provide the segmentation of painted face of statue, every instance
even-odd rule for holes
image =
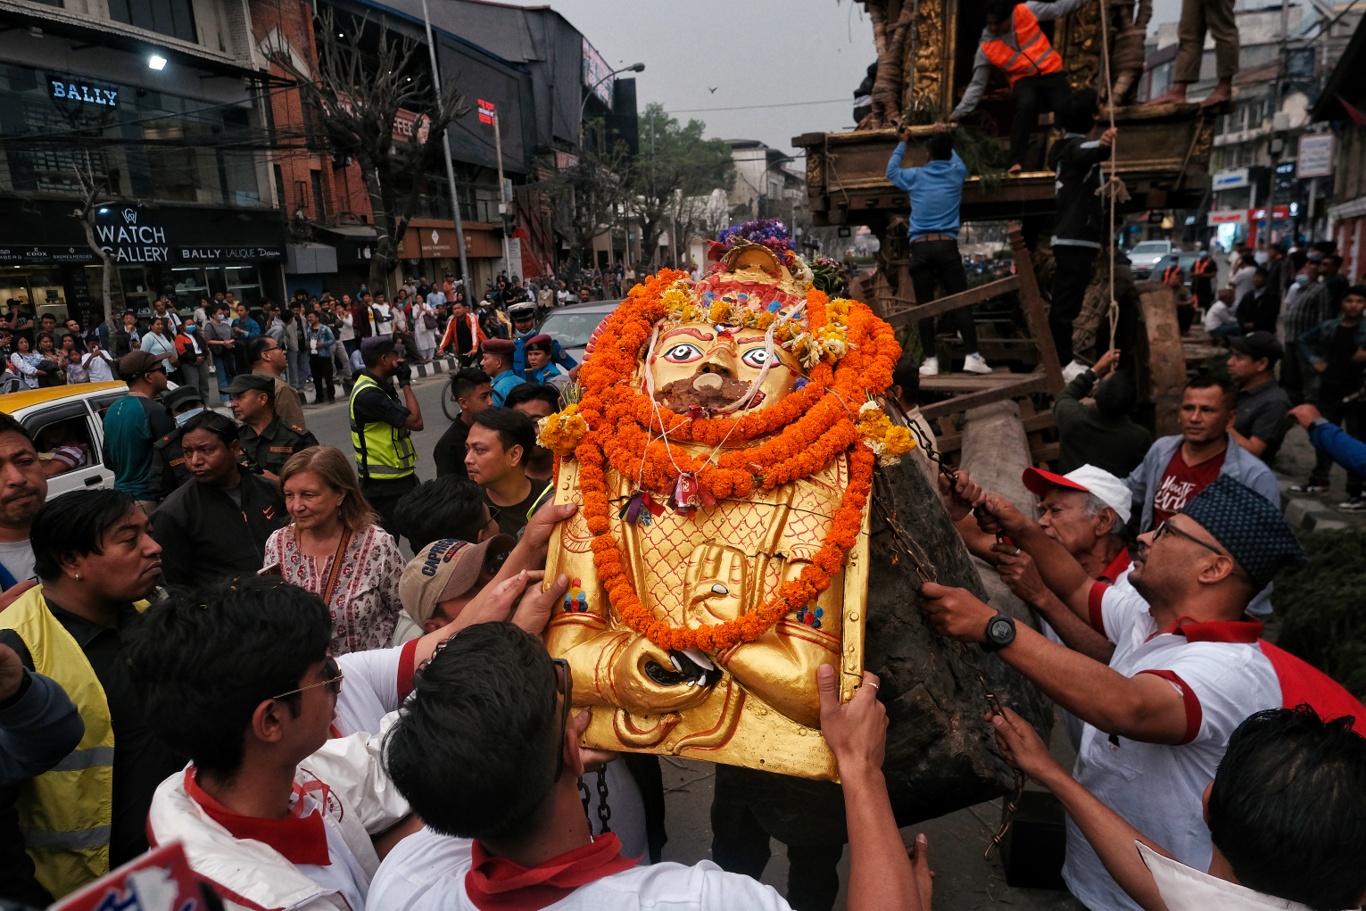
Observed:
[[[803,374],[794,358],[778,344],[767,345],[764,333],[753,329],[722,329],[706,323],[695,322],[678,325],[662,332],[646,365],[652,379],[655,399],[665,408],[683,415],[696,405],[711,411],[754,411],[770,406],[792,391]],[[751,387],[757,382],[758,386],[750,396]]]

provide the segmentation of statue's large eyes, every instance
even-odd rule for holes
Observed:
[[[668,349],[663,356],[666,361],[677,364],[685,364],[698,360],[702,355],[702,351],[696,346],[685,343],[680,343]]]
[[[759,347],[746,350],[741,357],[742,361],[747,365],[754,368],[761,368],[770,362],[771,355],[765,347]]]

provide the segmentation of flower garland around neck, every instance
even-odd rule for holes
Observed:
[[[583,395],[573,412],[551,417],[543,426],[542,442],[563,458],[572,453],[579,462],[579,483],[596,566],[603,588],[621,621],[663,649],[715,651],[759,638],[785,616],[813,603],[842,569],[860,531],[871,488],[876,455],[863,435],[859,408],[888,387],[900,350],[890,327],[860,302],[828,299],[821,291],[807,289],[804,320],[784,319],[770,311],[724,306],[717,300],[687,298],[685,273],[665,270],[637,287],[601,328],[592,357],[579,369]],[[769,602],[738,618],[718,624],[676,628],[643,605],[625,569],[620,547],[612,534],[607,469],[637,483],[637,492],[620,511],[622,519],[647,523],[657,507],[649,494],[670,498],[679,513],[714,506],[721,498],[748,499],[757,491],[812,477],[842,455],[849,457],[849,480],[822,546],[796,579],[783,583]],[[703,312],[730,325],[769,330],[809,368],[805,384],[765,409],[733,415],[678,414],[659,407],[635,383],[636,371],[660,320],[696,320]],[[710,455],[691,454],[680,443],[714,447]]]

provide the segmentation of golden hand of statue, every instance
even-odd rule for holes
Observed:
[[[697,683],[697,678],[680,671],[673,662],[669,653],[642,636],[633,640],[617,653],[611,668],[615,691],[620,697],[621,706],[636,714],[649,715],[681,710],[700,704],[711,694],[711,685]]]

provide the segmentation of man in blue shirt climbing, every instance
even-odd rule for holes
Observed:
[[[953,135],[943,123],[934,126],[932,135],[926,143],[929,160],[922,168],[902,168],[901,163],[906,150],[908,131],[905,126],[898,126],[898,143],[888,163],[886,177],[894,185],[908,192],[910,201],[909,250],[909,273],[917,306],[933,301],[936,283],[942,287],[947,296],[967,291],[967,276],[957,244],[962,189],[969,170],[953,148]],[[992,371],[979,353],[977,335],[971,307],[963,307],[947,315],[951,325],[960,333],[966,353],[963,370],[984,375]],[[933,376],[940,372],[935,333],[935,318],[920,320],[918,331],[924,356],[920,369],[921,376]]]

